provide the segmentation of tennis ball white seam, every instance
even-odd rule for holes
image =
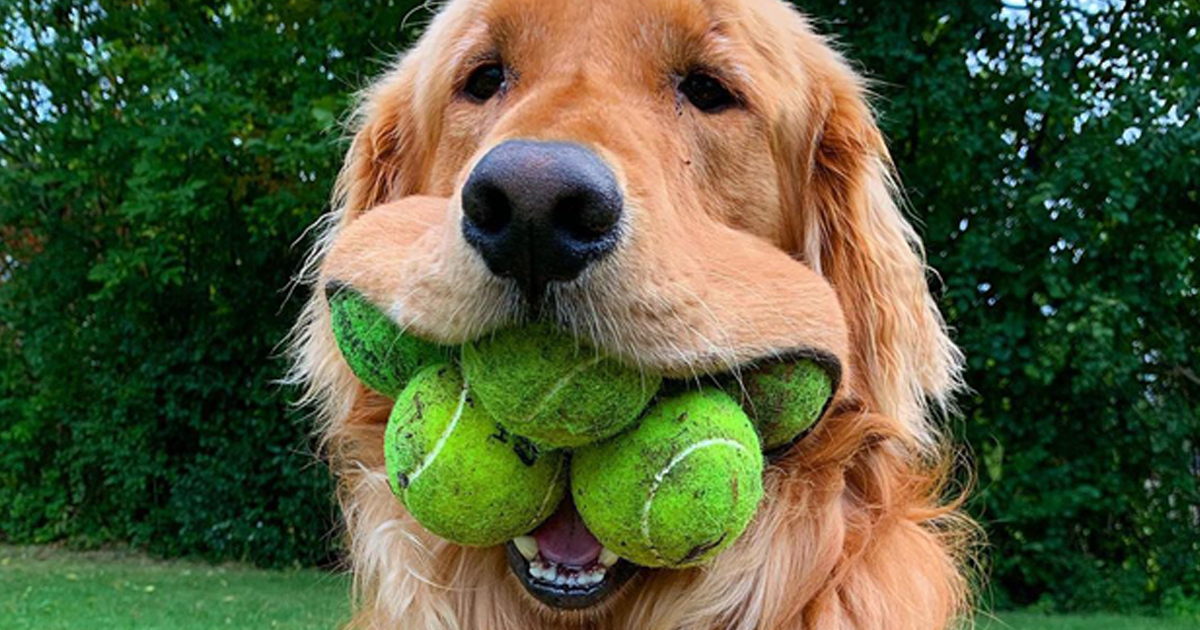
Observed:
[[[554,493],[559,478],[565,466],[566,458],[560,458],[559,464],[556,468],[555,473],[549,485],[538,510],[527,526],[531,528],[537,524],[546,510],[551,497]]]
[[[456,410],[451,420],[441,434],[433,449],[423,458],[421,462],[412,472],[409,476],[409,482],[406,490],[413,487],[417,480],[423,472],[435,459],[445,445],[460,419],[465,409],[468,391],[464,383]]]
[[[596,356],[586,361],[578,364],[558,379],[542,398],[538,402],[534,409],[519,423],[523,425],[528,423],[541,412],[551,398],[561,390],[573,379],[582,372],[596,365],[603,360],[603,356]]]
[[[744,452],[748,452],[745,446],[738,441],[727,438],[710,438],[693,443],[673,457],[667,465],[657,473],[649,489],[647,499],[643,507],[641,522],[641,530],[645,544],[659,562],[665,562],[651,539],[650,528],[650,514],[654,500],[660,485],[673,468],[697,450],[708,447],[724,445],[733,447]]]

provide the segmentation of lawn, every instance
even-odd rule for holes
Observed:
[[[977,630],[1197,630],[1199,624],[1195,620],[1167,619],[1099,614],[1095,615],[1059,615],[1049,616],[1032,613],[1019,612],[997,613],[990,619],[986,616],[981,616],[977,621]]]
[[[215,565],[178,561],[164,562],[125,552],[67,552],[43,548],[0,546],[0,629],[11,630],[210,630],[214,628],[304,630],[334,628],[348,617],[348,581],[342,576],[310,570],[266,571],[235,565]]]
[[[348,617],[348,579],[344,576],[310,570],[268,571],[236,565],[212,565],[182,561],[157,561],[129,552],[71,552],[48,548],[12,547],[0,546],[0,628],[7,630],[209,630],[213,628],[248,629],[331,630]],[[1077,616],[1045,616],[1029,613],[1005,613],[980,617],[979,630],[1196,630],[1197,622],[1111,615]]]

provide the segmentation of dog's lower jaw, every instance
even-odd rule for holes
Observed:
[[[561,612],[579,612],[591,609],[619,595],[625,583],[639,572],[639,567],[621,559],[603,570],[603,577],[599,582],[585,586],[571,587],[560,587],[546,582],[533,576],[531,561],[525,558],[513,543],[509,542],[505,546],[508,563],[514,577],[528,594],[547,608]]]

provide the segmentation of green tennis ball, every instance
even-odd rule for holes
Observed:
[[[802,359],[797,361],[771,364],[744,374],[742,378],[741,404],[757,427],[764,449],[768,451],[791,443],[798,436],[815,424],[823,412],[832,394],[833,382],[828,372],[812,360]]]
[[[408,381],[421,367],[447,361],[449,353],[448,349],[406,334],[385,314],[362,295],[341,285],[330,284],[327,288],[327,296],[330,307],[334,336],[344,358],[354,374],[369,388],[394,399],[405,386]]]
[[[603,545],[621,557],[644,566],[677,568],[704,564],[733,543],[741,535],[754,514],[763,495],[763,459],[758,438],[747,416],[733,399],[718,389],[703,389],[665,400],[650,409],[636,428],[614,439],[581,449],[574,454],[571,467],[573,500],[585,523]]]
[[[528,442],[504,431],[472,400],[457,369],[445,364],[426,368],[417,373],[398,397],[389,419],[384,444],[387,473],[392,490],[416,520],[428,530],[452,542],[470,546],[497,545],[532,530],[552,513],[564,495],[567,472],[564,456],[554,452],[541,452]]]
[[[503,330],[463,347],[462,358],[463,371],[472,392],[488,412],[505,428],[548,448],[581,446],[610,437],[632,424],[658,389],[662,377],[625,366],[591,348],[578,345],[573,338],[547,325],[532,326]]]

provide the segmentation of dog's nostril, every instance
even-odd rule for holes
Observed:
[[[552,212],[551,223],[554,228],[567,234],[570,238],[584,243],[593,242],[611,236],[620,218],[619,204],[598,203],[587,194],[577,194],[568,196],[558,202]]]
[[[464,203],[464,212],[477,229],[487,234],[493,235],[500,232],[511,223],[513,214],[512,207],[507,195],[501,189],[491,186],[486,186],[477,192],[477,203]]]

